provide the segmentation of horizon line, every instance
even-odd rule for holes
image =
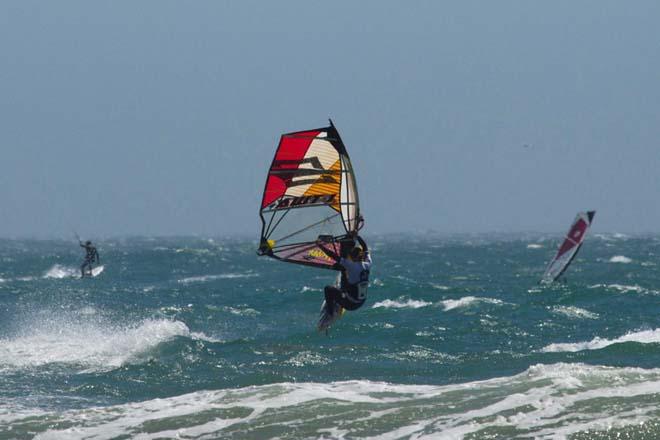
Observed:
[[[426,235],[440,237],[465,236],[509,236],[518,234],[522,236],[537,235],[564,235],[566,231],[546,231],[534,230],[512,231],[475,231],[470,232],[440,231],[430,229],[428,230],[402,231],[380,231],[366,232],[363,236],[382,236],[386,235],[399,236],[419,236]],[[85,238],[100,240],[145,239],[227,239],[242,239],[259,240],[259,234],[237,233],[218,233],[214,234],[194,233],[184,234],[170,233],[158,234],[129,233],[125,234],[101,234]],[[54,235],[26,235],[0,236],[0,240],[8,240],[59,241],[77,241],[72,237],[65,235],[52,234]],[[605,235],[633,237],[660,236],[660,231],[631,232],[621,231],[601,231],[592,233],[588,235]]]

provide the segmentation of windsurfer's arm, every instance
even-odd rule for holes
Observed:
[[[364,253],[366,254],[369,252],[367,244],[359,235],[356,238],[362,248]]]
[[[363,254],[364,256],[363,260],[368,263],[371,264],[372,262],[369,250],[366,242],[359,236],[356,237],[356,238],[363,250]]]
[[[361,230],[364,225],[364,219],[362,215],[359,215],[357,218],[357,230]],[[356,232],[357,234],[357,231]]]

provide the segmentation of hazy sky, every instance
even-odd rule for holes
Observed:
[[[512,231],[565,231],[578,210],[596,209],[595,231],[660,232],[660,3],[656,1],[420,1],[416,2],[356,1],[28,1],[0,1],[0,236],[67,236],[75,229],[85,236],[141,234],[259,235],[258,209],[267,170],[281,133],[323,126],[331,116],[344,138],[355,169],[367,232],[438,230],[442,232]]]

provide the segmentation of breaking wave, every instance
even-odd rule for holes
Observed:
[[[460,308],[468,307],[480,303],[484,303],[497,305],[501,305],[504,303],[500,300],[491,298],[468,296],[455,300],[447,300],[441,301],[444,310],[447,311],[455,309]]]
[[[660,328],[653,330],[647,330],[629,333],[621,337],[614,339],[609,339],[596,337],[590,341],[574,343],[553,343],[543,348],[541,352],[576,352],[586,350],[598,350],[612,345],[632,342],[644,344],[660,343]]]
[[[551,309],[554,313],[570,317],[568,318],[580,319],[584,318],[589,319],[598,319],[599,315],[596,313],[588,311],[588,310],[573,306],[555,306]]]
[[[645,288],[641,286],[637,285],[632,285],[610,284],[597,284],[589,286],[590,289],[603,288],[610,290],[615,290],[621,293],[626,293],[633,292],[643,294],[655,294],[659,293],[658,291]]]
[[[229,313],[240,316],[249,316],[254,317],[260,315],[260,312],[256,310],[245,305],[239,305],[235,307],[228,306],[224,306],[220,309]]]
[[[405,301],[400,301],[387,299],[376,303],[371,308],[391,308],[395,309],[402,308],[410,308],[415,309],[432,305],[433,303],[421,300],[416,300],[408,299]]]
[[[168,341],[176,337],[184,337],[214,341],[201,333],[192,333],[183,322],[164,319],[148,319],[133,325],[125,326],[103,322],[102,317],[96,316],[95,308],[85,307],[75,316],[58,316],[48,320],[39,320],[31,324],[28,329],[15,336],[0,339],[0,369],[14,369],[38,367],[51,364],[64,364],[80,367],[86,371],[108,371],[129,363],[140,363],[142,355],[147,353],[161,343]]]
[[[325,383],[283,383],[225,390],[200,391],[172,397],[112,406],[53,412],[12,408],[10,403],[0,403],[0,424],[12,427],[11,436],[24,437],[36,434],[43,439],[69,438],[73,439],[135,437],[147,439],[172,438],[289,438],[284,433],[295,433],[295,438],[435,439],[492,438],[567,438],[579,433],[623,433],[622,438],[637,438],[634,433],[644,433],[643,438],[657,438],[657,396],[660,391],[660,369],[625,368],[560,363],[551,365],[537,364],[516,375],[453,385],[404,385],[362,380]],[[325,363],[325,358],[311,353],[301,353],[301,359],[291,359],[292,363],[304,362]]]
[[[255,273],[228,273],[226,274],[209,275],[197,276],[189,277],[178,280],[178,282],[183,284],[198,283],[202,283],[216,280],[220,279],[224,279],[247,278],[260,276]]]
[[[632,262],[632,259],[628,257],[622,255],[618,255],[610,258],[609,261],[611,263],[618,263],[627,264]]]

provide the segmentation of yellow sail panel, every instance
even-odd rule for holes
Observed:
[[[325,179],[321,179],[316,183],[312,184],[304,194],[304,196],[330,195],[334,195],[333,203],[329,204],[336,211],[340,212],[340,204],[341,172],[341,161],[339,159],[327,169],[332,173],[325,174],[326,178]]]

